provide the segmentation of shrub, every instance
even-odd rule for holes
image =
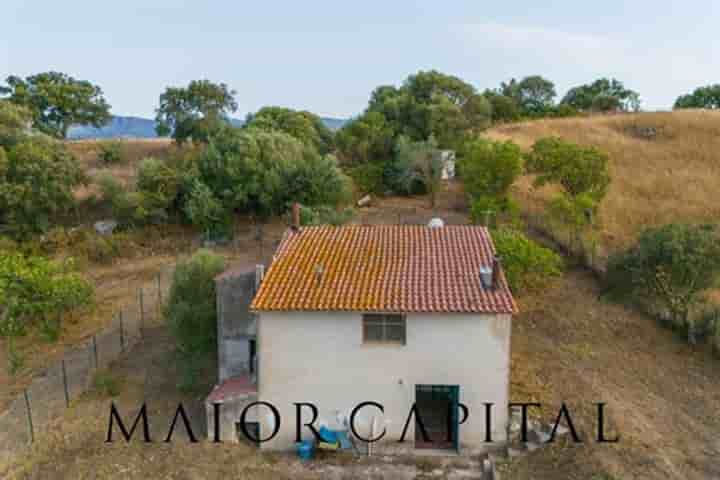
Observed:
[[[440,185],[442,165],[437,143],[432,136],[428,140],[412,142],[406,136],[400,136],[396,144],[394,161],[387,166],[385,172],[385,184],[396,193],[403,195],[408,195],[425,191],[430,193],[431,206],[435,207],[435,198]]]
[[[156,195],[163,198],[165,202],[169,204],[173,202],[178,194],[181,181],[181,177],[179,172],[166,163],[153,157],[148,157],[141,160],[138,168],[137,189],[144,193]]]
[[[461,166],[466,192],[472,197],[489,197],[502,198],[506,197],[509,188],[522,171],[522,154],[519,146],[511,141],[501,142],[496,142],[484,139],[477,139],[464,147],[464,157],[461,162]]]
[[[341,171],[334,157],[320,155],[311,147],[303,144],[288,134],[276,131],[266,131],[254,129],[241,131],[226,129],[214,139],[198,159],[199,177],[230,212],[236,210],[255,213],[264,216],[275,215],[283,212],[288,204],[296,200],[307,205],[334,204],[349,196],[349,181]]]
[[[6,100],[0,100],[0,149],[4,148],[10,148],[16,144],[29,133],[32,120],[32,113],[24,107]]]
[[[537,140],[534,144],[531,151],[526,157],[526,166],[529,173],[536,174],[535,186],[539,187],[549,183],[556,183],[562,186],[569,195],[574,196],[581,194],[586,194],[597,201],[601,200],[605,194],[610,181],[607,155],[594,147],[583,146],[564,141],[558,137],[547,137]]]
[[[175,271],[168,301],[164,308],[164,316],[175,339],[177,357],[182,373],[182,379],[179,386],[183,389],[191,389],[195,386],[198,373],[216,347],[216,294],[214,277],[224,270],[224,259],[206,250],[200,250],[188,260],[178,265]]]
[[[540,245],[528,238],[520,231],[508,228],[503,228],[492,231],[492,236],[497,253],[502,260],[505,275],[512,290],[516,292],[537,289],[544,286],[552,278],[561,275],[563,266],[561,257],[551,250]]]
[[[189,220],[195,225],[201,228],[204,234],[208,240],[225,235],[230,232],[230,219],[228,214],[221,203],[214,195],[212,191],[203,183],[197,180],[190,193],[189,198],[185,206],[185,212]]]
[[[42,257],[21,255],[16,253],[0,253],[0,318],[0,333],[4,335],[24,335],[27,325],[34,321],[39,321],[44,332],[51,339],[56,338],[61,326],[61,319],[65,314],[91,303],[93,291],[90,284],[73,270],[72,260],[62,263],[54,262]]]
[[[114,397],[119,396],[121,384],[120,380],[110,372],[106,370],[96,371],[93,377],[93,388],[99,395],[110,397]]]
[[[367,163],[348,169],[348,173],[361,193],[373,193],[377,194],[384,193],[384,172],[385,166],[381,163]]]
[[[107,166],[119,164],[123,162],[122,147],[121,143],[117,141],[106,141],[99,143],[98,158],[101,163]]]
[[[85,178],[76,160],[65,148],[62,144],[42,137],[29,137],[22,140],[0,157],[0,224],[4,224],[9,232],[15,236],[24,237],[31,233],[41,232],[48,229],[52,215],[67,212],[76,204],[73,194],[74,188],[84,182]]]
[[[325,206],[315,207],[316,208],[311,207],[301,206],[300,214],[301,224],[304,225],[332,225],[337,226],[345,224],[352,220],[355,215],[355,211],[351,208],[347,208],[339,211],[333,208]]]
[[[609,259],[606,279],[609,292],[617,298],[632,300],[653,310],[658,307],[668,313],[673,323],[687,329],[690,342],[694,344],[694,328],[692,324],[691,311],[701,303],[702,294],[717,284],[720,274],[720,242],[714,226],[707,225],[669,224],[661,227],[649,229],[641,234],[636,245],[624,252],[613,256]]]
[[[123,227],[132,227],[161,222],[168,218],[169,199],[163,194],[150,191],[129,191],[110,175],[102,175],[98,181],[102,198],[111,206],[113,218]]]
[[[470,209],[471,219],[473,223],[491,227],[497,227],[502,224],[514,225],[519,222],[519,209],[516,203],[507,197],[490,197],[485,196],[476,198],[471,201]]]

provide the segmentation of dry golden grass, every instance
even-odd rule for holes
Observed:
[[[91,184],[76,190],[76,197],[81,200],[86,198],[90,195],[97,192],[92,180],[105,173],[109,174],[125,185],[131,185],[136,175],[139,161],[147,157],[165,158],[177,148],[170,139],[161,138],[157,139],[133,139],[111,140],[120,144],[121,163],[109,166],[103,165],[99,158],[102,144],[110,140],[86,140],[66,142],[66,146],[78,160],[86,173],[91,178]]]
[[[720,216],[720,204],[717,200],[717,193],[720,189],[720,112],[692,110],[674,112],[600,116],[583,118],[551,119],[502,126],[488,131],[487,136],[494,139],[510,139],[528,149],[536,139],[548,136],[559,136],[569,141],[598,147],[609,154],[612,183],[600,209],[601,226],[599,252],[601,257],[619,248],[627,247],[644,228],[674,222],[716,222]],[[533,190],[530,178],[521,178],[514,190],[527,212],[537,211],[551,195],[550,189]],[[642,133],[654,128],[655,135],[649,138]]]

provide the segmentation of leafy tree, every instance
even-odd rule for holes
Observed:
[[[621,298],[628,298],[643,302],[656,303],[667,310],[675,323],[687,327],[690,342],[695,343],[694,330],[690,314],[693,307],[697,305],[703,293],[717,285],[720,275],[720,244],[716,228],[710,225],[669,224],[661,227],[649,229],[642,233],[636,245],[626,251],[611,258],[609,262],[607,279],[610,292]]]
[[[61,319],[65,314],[89,304],[92,300],[93,290],[89,283],[74,271],[74,264],[69,260],[63,263],[51,261],[43,257],[22,255],[18,253],[0,252],[0,335],[23,335],[31,323],[39,321],[43,333],[51,340],[57,339],[61,326]]]
[[[526,168],[529,174],[537,174],[533,185],[540,187],[548,183],[559,184],[564,190],[554,198],[550,205],[551,216],[569,229],[568,246],[572,249],[576,243],[581,249],[585,248],[582,238],[583,232],[597,224],[595,213],[600,202],[604,197],[610,182],[607,155],[594,147],[583,146],[564,141],[557,137],[546,137],[535,142],[530,153],[526,157]],[[593,236],[590,254],[594,255],[596,242]]]
[[[70,126],[77,124],[99,127],[107,123],[110,119],[110,106],[104,98],[101,88],[87,81],[76,79],[63,73],[50,71],[31,76],[24,79],[16,76],[11,76],[6,79],[7,86],[0,88],[0,94],[6,94],[11,102],[25,107],[32,113],[33,121],[33,126],[42,132],[58,138],[66,138]]]
[[[720,84],[715,84],[697,88],[690,94],[680,96],[676,101],[674,107],[676,109],[696,108],[713,109],[720,109]]]
[[[5,100],[0,100],[0,148],[9,148],[13,146],[26,136],[29,132],[32,121],[32,113],[24,107]]]
[[[159,136],[171,135],[179,144],[189,139],[200,142],[207,142],[211,135],[227,123],[228,115],[237,110],[238,106],[234,98],[236,92],[229,89],[227,85],[223,83],[218,84],[205,80],[194,80],[185,88],[168,87],[160,97],[160,104],[156,112],[156,130]]]
[[[222,257],[205,250],[200,250],[188,260],[178,265],[173,276],[173,280],[168,300],[163,310],[164,315],[176,344],[176,354],[183,376],[179,386],[183,389],[193,389],[196,385],[198,373],[216,349],[216,320],[217,316],[216,305],[216,291],[214,278],[224,270],[224,261]]]
[[[185,212],[192,223],[202,228],[204,234],[207,239],[211,239],[218,235],[222,235],[227,233],[230,222],[228,214],[222,204],[208,187],[200,181],[196,180],[185,206]]]
[[[549,183],[556,183],[561,185],[569,195],[574,196],[581,194],[587,194],[597,201],[601,200],[605,194],[610,181],[607,155],[596,148],[591,146],[583,146],[564,141],[558,137],[545,137],[536,141],[526,159],[526,167],[529,173],[536,174],[535,186],[539,187]]]
[[[496,213],[513,208],[508,197],[509,188],[522,172],[523,159],[520,147],[511,141],[497,142],[485,139],[476,139],[466,145],[460,166],[465,189],[470,198],[474,217],[479,220],[486,210]]]
[[[482,94],[488,101],[490,103],[492,115],[492,121],[498,123],[504,123],[516,121],[520,119],[522,114],[520,107],[517,102],[513,98],[491,90],[487,90]]]
[[[0,227],[17,236],[22,236],[29,233],[45,231],[50,225],[52,215],[66,212],[75,205],[73,189],[85,181],[85,177],[75,158],[67,151],[63,145],[46,137],[27,137],[0,156]]]
[[[350,207],[340,210],[328,206],[308,207],[301,205],[300,214],[301,225],[330,225],[339,226],[347,223],[353,219],[356,212]]]
[[[285,210],[288,204],[295,201],[311,206],[326,204],[335,204],[347,198],[347,178],[342,174],[334,157],[329,155],[322,156],[313,148],[282,132],[277,131],[225,129],[216,136],[198,159],[199,177],[211,190],[227,209],[251,212],[265,216],[278,214]]]
[[[511,228],[501,228],[492,231],[492,237],[497,253],[502,260],[503,270],[511,289],[515,292],[540,289],[548,285],[549,280],[562,274],[563,264],[562,259],[558,254],[526,237],[522,232]]]
[[[302,142],[314,147],[322,154],[327,154],[333,147],[333,134],[318,116],[306,111],[296,111],[291,109],[271,106],[260,109],[257,113],[248,115],[245,125],[248,128],[256,128],[282,131],[289,134]]]
[[[600,78],[591,84],[583,85],[570,89],[562,99],[561,104],[569,105],[580,111],[599,111],[603,112],[612,111],[638,111],[640,108],[640,98],[638,93],[624,87],[623,83],[615,79]]]
[[[420,182],[430,195],[430,205],[433,209],[436,204],[436,197],[439,190],[441,181],[442,163],[436,140],[431,136],[427,141],[413,142],[405,137],[399,137],[396,149],[396,157],[391,174],[393,178],[387,183],[394,186],[394,190],[399,193],[410,194],[415,190],[414,184]]]
[[[384,162],[391,158],[393,154],[395,131],[392,125],[382,113],[370,110],[359,117],[348,122],[336,133],[336,141],[340,157],[344,164],[353,165],[358,165],[370,162]]]
[[[554,105],[554,100],[557,95],[555,90],[554,83],[538,75],[526,77],[519,81],[512,79],[509,82],[501,84],[501,93],[505,96],[512,98],[520,107],[525,114],[533,116],[540,116],[545,114],[551,110]]]
[[[486,128],[489,124],[491,112],[489,103],[485,98],[478,94],[473,86],[456,77],[444,74],[434,71],[422,71],[408,77],[399,89],[388,85],[379,87],[372,93],[367,112],[376,112],[382,115],[393,130],[394,137],[404,135],[415,141],[422,141],[432,136],[436,138],[441,148],[455,148],[467,133]]]

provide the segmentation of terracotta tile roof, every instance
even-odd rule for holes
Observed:
[[[257,384],[253,383],[250,374],[227,378],[222,384],[216,385],[206,400],[207,403],[220,403],[226,400],[235,398],[239,396],[253,395],[257,394]]]
[[[500,275],[498,289],[487,289],[482,286],[479,275],[480,265],[492,265],[494,247],[487,228],[475,226],[447,226],[440,228],[412,225],[357,225],[337,227],[330,226],[308,227],[286,232],[251,307],[255,311],[275,311],[308,310],[314,311],[421,312],[516,313],[517,308],[504,277]]]

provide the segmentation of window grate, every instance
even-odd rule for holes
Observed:
[[[395,314],[365,314],[363,317],[363,343],[382,343],[406,345],[406,320],[403,315]]]

